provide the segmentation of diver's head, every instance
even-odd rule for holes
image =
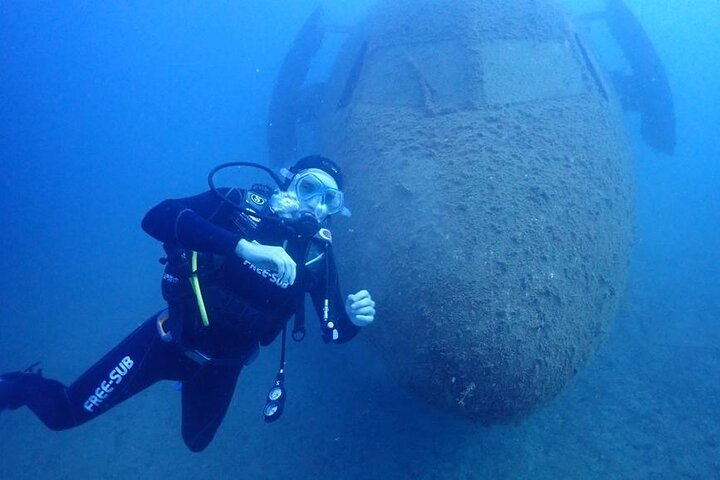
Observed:
[[[336,163],[329,159],[320,155],[310,155],[300,159],[291,167],[288,170],[291,177],[307,169],[317,169],[321,170],[333,178],[336,184],[336,189],[343,190],[343,176],[340,168]]]
[[[326,158],[318,155],[301,158],[295,165],[283,171],[287,179],[283,190],[277,192],[271,199],[271,208],[283,218],[298,220],[302,217],[312,216],[319,224],[332,215],[338,213],[349,215],[349,211],[344,204],[344,196],[342,191],[343,181],[342,174],[338,165]]]

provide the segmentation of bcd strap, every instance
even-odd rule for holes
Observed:
[[[293,340],[298,342],[303,340],[306,334],[305,325],[305,293],[302,289],[298,289],[299,291],[297,299],[296,308],[293,326],[292,335]]]

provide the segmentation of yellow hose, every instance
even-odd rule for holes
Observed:
[[[191,272],[190,281],[196,298],[200,313],[203,324],[205,327],[209,327],[209,321],[204,302],[200,288],[198,277],[198,273],[197,260],[198,255],[196,251],[192,252],[191,262],[192,274]]]

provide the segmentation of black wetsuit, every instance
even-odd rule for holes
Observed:
[[[260,217],[271,213],[267,207],[269,191],[256,185],[252,190],[223,190],[222,194],[235,203],[261,215],[255,216],[223,200],[213,191],[192,197],[162,202],[147,213],[142,224],[145,231],[162,242],[168,255],[161,288],[169,309],[152,316],[70,386],[29,372],[5,378],[12,383],[12,391],[5,405],[12,409],[26,404],[50,429],[61,430],[85,423],[159,380],[177,380],[182,382],[182,432],[185,443],[192,451],[201,451],[210,443],[227,410],[242,366],[257,352],[259,345],[268,345],[275,339],[298,308],[302,308],[305,292],[309,292],[319,316],[323,340],[341,343],[353,337],[359,329],[349,321],[334,272],[333,257],[328,242],[318,237],[302,238],[276,220]],[[280,285],[274,272],[263,271],[235,255],[235,246],[241,238],[267,245],[283,246],[297,264],[297,279],[292,286]],[[198,251],[198,276],[210,326],[203,326],[197,299],[189,281],[191,251]],[[324,299],[329,296],[329,316],[323,318]],[[160,326],[158,320],[166,317],[167,321]]]

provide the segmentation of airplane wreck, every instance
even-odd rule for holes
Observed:
[[[631,152],[618,94],[574,29],[566,14],[552,2],[487,0],[386,0],[378,2],[363,20],[348,33],[325,85],[311,87],[316,103],[302,112],[312,112],[312,139],[284,138],[278,131],[295,129],[296,107],[288,99],[301,97],[301,82],[286,68],[279,77],[270,122],[284,127],[272,133],[276,151],[298,155],[316,150],[340,162],[345,172],[352,219],[334,224],[335,244],[342,253],[339,267],[345,288],[368,287],[378,303],[377,323],[366,332],[399,382],[438,407],[489,423],[523,416],[558,394],[586,363],[603,340],[617,310],[624,287],[631,238],[632,212]],[[316,40],[317,31],[306,23],[302,34]],[[293,50],[303,51],[301,34]],[[310,42],[303,56],[318,45]]]

